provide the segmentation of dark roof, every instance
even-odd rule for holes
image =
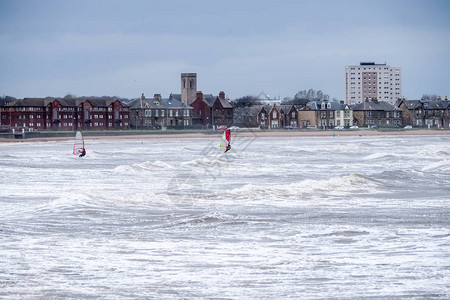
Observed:
[[[311,101],[307,103],[307,106],[312,110],[323,110],[322,105],[323,104],[325,104],[326,107],[323,109],[328,110],[344,110],[346,106],[346,105],[341,103],[337,101],[329,101],[326,100],[322,101]]]
[[[181,102],[182,98],[181,100],[181,94],[170,94],[169,98],[173,98]]]
[[[226,99],[218,97],[218,99],[220,102],[223,108],[233,108],[233,107]]]
[[[18,99],[13,101],[9,103],[9,106],[20,107],[41,107],[46,106],[50,103],[56,99],[52,98],[25,98],[23,99]]]
[[[360,103],[352,107],[352,110],[357,111],[365,111],[369,110],[380,111],[392,111],[397,109],[398,108],[394,108],[394,106],[386,102],[380,101],[375,102],[371,101],[370,102],[366,102]]]
[[[143,99],[139,98],[132,100],[129,104],[132,109],[145,108],[154,108],[152,109],[161,108],[167,108],[188,109],[192,109],[192,107],[178,100],[173,97],[169,97],[171,98],[163,98],[159,101],[158,99],[152,98],[145,98]]]
[[[86,101],[88,101],[93,105],[91,106],[98,107],[107,107],[117,100],[118,99],[112,98],[86,98]]]
[[[161,100],[163,106],[167,107],[168,108],[178,108],[189,109],[193,109],[192,107],[174,98],[165,98]]]
[[[219,96],[214,96],[211,94],[203,94],[203,99],[202,99],[209,107],[213,107],[214,104],[216,100],[218,100],[223,108],[233,108],[232,104],[227,100],[223,98],[217,97]]]
[[[83,102],[88,101],[95,107],[106,107],[118,100],[113,98],[83,98],[85,97],[77,98],[52,98],[49,97],[45,98],[27,98],[15,100],[10,102],[8,106],[23,107],[43,107],[54,101],[58,101],[63,107],[76,107],[83,103]],[[124,106],[128,106],[122,103],[120,103]]]
[[[444,110],[449,108],[450,106],[450,101],[436,100],[403,100],[407,109],[411,110],[422,107],[427,110]]]

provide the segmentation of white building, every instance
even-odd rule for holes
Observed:
[[[358,65],[345,66],[346,80],[346,104],[353,104],[360,103],[366,100],[370,100],[374,98],[378,100],[394,104],[398,98],[402,98],[402,83],[401,68],[397,67],[392,67],[385,64],[377,64],[373,62],[362,62]]]
[[[281,100],[279,96],[277,100],[277,98],[274,98],[262,91],[256,98],[264,105],[279,105],[281,104]]]

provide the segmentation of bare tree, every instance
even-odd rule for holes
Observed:
[[[433,101],[438,99],[437,95],[435,94],[424,94],[421,99],[424,100]]]
[[[248,95],[234,100],[233,102],[233,106],[236,108],[241,107],[249,107],[255,105],[259,105],[262,103],[254,96],[252,96]]]

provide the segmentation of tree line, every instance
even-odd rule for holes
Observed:
[[[282,104],[291,105],[298,105],[305,106],[308,102],[313,101],[330,101],[330,96],[324,93],[320,90],[317,91],[313,89],[308,90],[301,90],[296,93],[293,97],[287,97],[283,99]],[[235,99],[233,102],[233,106],[238,108],[241,107],[247,107],[255,105],[261,105],[262,103],[260,98],[259,100],[256,96],[248,95],[243,97]],[[333,98],[333,100],[337,100]]]

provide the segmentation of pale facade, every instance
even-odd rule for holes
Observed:
[[[363,102],[363,101],[375,99],[393,104],[398,100],[402,98],[402,81],[401,68],[397,67],[393,67],[385,64],[377,64],[373,62],[362,62],[358,65],[345,66],[346,86],[346,104],[355,104]]]

